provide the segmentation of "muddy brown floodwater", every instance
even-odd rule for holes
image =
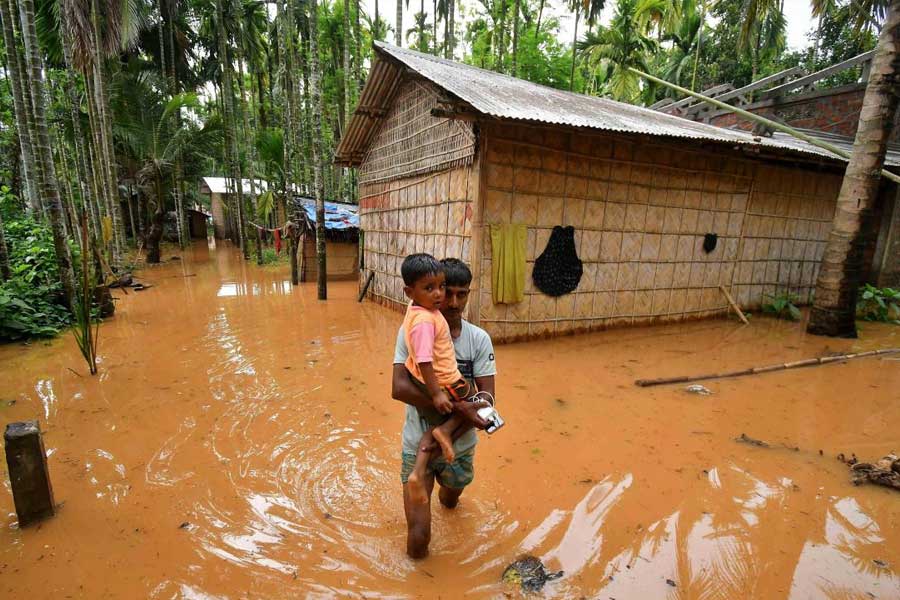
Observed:
[[[388,397],[392,349],[401,315],[370,303],[356,304],[356,283],[331,283],[328,303],[317,302],[314,283],[292,288],[284,271],[247,265],[231,247],[211,250],[201,243],[178,260],[140,273],[154,288],[119,296],[117,316],[100,327],[100,376],[89,377],[69,334],[49,343],[0,346],[0,415],[2,422],[41,419],[59,514],[38,527],[18,530],[4,464],[0,506],[0,597],[149,598],[501,597],[509,591],[497,582],[506,563],[527,552],[566,574],[543,589],[545,597],[658,598],[900,598],[900,495],[888,489],[851,486],[847,467],[833,458],[839,451],[873,459],[900,448],[900,362],[887,357],[709,383],[713,396],[692,396],[677,386],[639,389],[633,379],[729,369],[814,356],[823,352],[900,346],[900,327],[863,324],[860,341],[807,338],[801,326],[757,318],[747,328],[725,320],[609,332],[497,347],[499,405],[508,427],[478,445],[475,481],[452,513],[436,505],[432,556],[417,564],[404,557],[405,532],[398,470],[402,406]],[[741,433],[772,443],[768,450],[734,442]]]

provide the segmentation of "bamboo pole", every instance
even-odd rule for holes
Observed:
[[[720,285],[719,288],[725,296],[727,300],[740,319],[745,325],[750,323],[749,322],[746,317],[734,300],[731,295],[725,287]]]
[[[840,148],[822,140],[806,134],[791,127],[718,100],[690,90],[643,72],[629,66],[628,70],[641,77],[679,92],[696,98],[719,108],[733,112],[755,123],[764,125],[772,129],[783,132],[817,147],[821,148],[848,160],[851,154]],[[882,168],[880,175],[900,185],[900,176]]]
[[[358,302],[362,302],[365,297],[370,286],[375,276],[375,272],[373,269],[369,274],[363,287],[359,294],[358,298]]]
[[[814,366],[853,359],[881,355],[900,353],[900,348],[891,348],[871,351],[814,358],[784,363],[768,365],[723,373],[716,373],[691,376],[681,376],[664,378],[635,380],[635,385],[642,387],[647,387],[704,380],[728,378],[778,371],[810,366]]]

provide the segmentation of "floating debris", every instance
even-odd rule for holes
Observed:
[[[526,555],[518,559],[507,566],[502,575],[502,582],[509,584],[519,584],[524,592],[536,592],[541,590],[547,581],[555,580],[563,576],[563,571],[552,572],[548,572],[540,559],[530,555]]]
[[[750,444],[758,447],[767,448],[771,447],[769,443],[750,437],[743,433],[739,437],[735,438],[735,442]]]
[[[699,384],[693,384],[685,388],[685,392],[701,395],[707,396],[713,394],[713,392],[704,386]]]
[[[852,483],[855,485],[860,485],[864,483],[870,483],[887,487],[900,491],[900,458],[894,454],[888,454],[873,464],[862,462],[858,462],[850,465],[852,477]]]

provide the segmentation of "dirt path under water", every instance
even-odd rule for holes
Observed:
[[[720,370],[814,356],[825,351],[900,346],[900,328],[865,324],[859,341],[808,338],[801,326],[757,318],[748,328],[724,321],[616,331],[498,348],[498,403],[509,426],[478,446],[475,481],[454,513],[436,506],[432,556],[419,564],[407,559],[398,470],[402,407],[388,396],[393,340],[402,315],[355,301],[355,283],[331,284],[329,302],[317,303],[313,283],[292,289],[284,272],[248,266],[231,248],[211,251],[201,244],[176,261],[140,274],[155,287],[119,298],[117,315],[100,329],[100,376],[88,377],[70,335],[51,342],[0,347],[0,415],[2,422],[38,418],[42,421],[59,514],[35,529],[18,530],[5,470],[0,498],[0,596],[42,598],[229,598],[502,596],[507,590],[497,583],[505,564],[527,551],[566,575],[543,590],[546,597],[657,598],[900,598],[900,496],[891,490],[851,486],[846,466],[833,459],[839,451],[873,459],[900,447],[900,362],[879,358],[707,384],[714,396],[688,395],[678,386],[639,390],[633,379]],[[733,442],[740,433],[801,449],[759,448]]]

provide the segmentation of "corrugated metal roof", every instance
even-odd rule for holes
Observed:
[[[850,137],[838,134],[808,129],[798,129],[802,132],[827,142],[851,154],[853,147],[854,139]],[[885,160],[886,165],[895,167],[900,166],[900,144],[889,144],[887,150]],[[807,146],[807,143],[781,132],[774,132],[773,138],[780,143],[788,146],[799,145]]]
[[[378,55],[390,58],[432,82],[471,106],[477,112],[495,118],[609,131],[705,141],[769,150],[781,154],[798,154],[845,160],[825,150],[788,136],[758,137],[749,132],[726,129],[607,99],[554,89],[520,79],[376,41],[375,46]],[[338,161],[358,164],[368,146],[375,129],[373,122],[389,104],[391,98],[385,94],[396,89],[400,71],[387,69],[384,60],[377,60],[361,97],[362,112],[358,109],[338,150]]]

